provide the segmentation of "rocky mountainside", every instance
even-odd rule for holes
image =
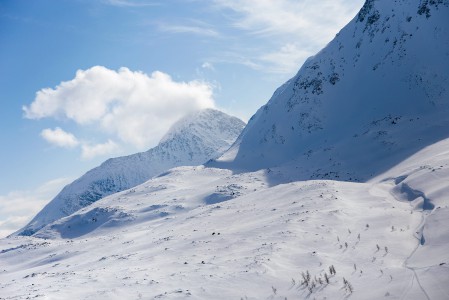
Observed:
[[[211,166],[248,170],[255,170],[295,162],[299,166],[296,179],[322,178],[366,181],[424,147],[449,136],[449,37],[449,0],[416,1],[402,0],[368,0],[355,18],[318,54],[308,59],[296,75],[277,90],[269,102],[254,115],[233,148]]]
[[[192,166],[201,164],[220,155],[230,147],[242,130],[245,124],[239,119],[213,109],[206,109],[187,116],[175,123],[156,147],[144,152],[122,157],[109,159],[99,166],[89,171],[84,175],[67,186],[27,225],[16,233],[22,235],[31,235],[44,226],[58,219],[69,215],[83,207],[87,206],[108,195],[131,188],[146,181],[152,177],[177,166]]]

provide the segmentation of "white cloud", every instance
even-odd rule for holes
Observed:
[[[209,70],[214,71],[215,69],[212,63],[208,62],[204,62],[201,67],[204,69],[208,69]]]
[[[58,119],[70,119],[83,128],[96,128],[109,135],[135,147],[139,150],[144,150],[149,146],[157,143],[162,136],[174,122],[186,114],[199,109],[215,107],[213,96],[213,88],[210,84],[198,81],[182,82],[173,81],[169,75],[158,71],[154,72],[150,75],[140,72],[134,72],[126,68],[121,68],[117,71],[111,70],[101,66],[96,66],[86,70],[78,70],[74,79],[61,83],[53,89],[47,88],[38,91],[34,100],[30,105],[23,107],[25,117],[31,119],[53,118]],[[102,149],[112,149],[112,142],[108,142],[108,146]],[[54,132],[48,136],[55,138],[56,134]],[[85,153],[92,153],[87,147]],[[59,139],[64,135],[59,133]]]
[[[32,218],[36,214],[62,189],[62,187],[69,183],[72,180],[65,178],[61,178],[45,183],[34,191],[15,191],[11,192],[6,195],[0,195],[0,238],[8,235],[26,225]]]
[[[220,53],[219,57],[213,58],[209,58],[209,60],[215,63],[227,63],[238,64],[243,65],[255,70],[263,70],[264,66],[255,61],[258,60],[257,55],[262,56],[254,51],[250,51],[245,53],[241,53],[245,51],[239,51],[233,48],[233,51],[226,51]],[[252,55],[248,54],[252,52]]]
[[[103,156],[111,154],[117,151],[120,147],[112,140],[108,140],[108,142],[101,144],[92,144],[85,141],[79,141],[73,134],[66,132],[57,126],[54,130],[50,129],[46,129],[42,130],[41,135],[46,141],[50,143],[59,147],[72,148],[80,146],[81,148],[81,158],[88,160],[98,156]]]
[[[282,46],[278,51],[263,54],[258,58],[267,65],[266,67],[270,72],[275,73],[292,73],[298,70],[299,64],[307,59],[310,55],[310,51],[301,49],[296,45],[291,43],[289,43]]]
[[[122,7],[137,7],[152,6],[156,6],[161,4],[150,0],[133,1],[131,0],[104,0],[103,3],[115,6]]]
[[[75,147],[79,145],[79,141],[77,139],[73,134],[66,132],[57,126],[54,130],[50,129],[46,129],[42,130],[41,135],[46,141],[59,147],[71,148]]]
[[[330,41],[341,28],[351,20],[362,5],[365,0],[323,0],[319,1],[309,0],[215,0],[215,4],[219,7],[229,9],[234,12],[233,23],[236,28],[246,31],[253,36],[267,40],[267,46],[256,53],[240,52],[240,54],[251,59],[240,59],[244,64],[255,69],[271,73],[290,73],[297,70],[302,62],[308,57],[315,54]],[[281,50],[273,51],[273,45]],[[234,59],[233,63],[240,63]],[[253,61],[249,65],[247,61]]]
[[[118,150],[119,146],[114,142],[110,140],[108,140],[108,142],[101,144],[97,144],[93,145],[85,144],[82,145],[82,158],[85,159],[91,159],[98,156],[102,156],[106,155],[111,154]]]
[[[202,36],[215,37],[219,36],[219,33],[213,29],[205,27],[198,26],[182,25],[159,24],[159,30],[170,33],[176,33],[193,34]]]
[[[240,18],[235,21],[235,26],[248,30],[256,34],[266,35],[293,34],[299,37],[309,37],[309,41],[318,39],[325,42],[353,17],[355,11],[361,7],[363,0],[356,1],[342,0],[322,0],[318,2],[314,0],[279,0],[275,1],[269,0],[214,0],[218,5],[228,8],[240,14]]]

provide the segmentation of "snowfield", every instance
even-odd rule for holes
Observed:
[[[447,153],[449,140],[445,140],[423,150],[386,173],[367,183],[315,180],[271,185],[284,172],[277,168],[233,175],[229,170],[200,167],[181,167],[134,188],[108,197],[41,230],[36,237],[14,237],[0,241],[0,294],[3,299],[22,299],[38,297],[50,299],[184,299],[324,299],[447,299],[449,295],[449,236],[446,224],[449,217],[448,199],[449,157]],[[303,275],[310,274],[310,283],[306,286]],[[333,265],[337,274],[328,272]]]

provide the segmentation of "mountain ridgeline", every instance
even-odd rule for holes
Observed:
[[[269,102],[256,112],[233,147],[219,159],[209,165],[246,171],[294,163],[298,166],[295,180],[315,178],[365,181],[382,172],[424,147],[449,136],[449,0],[416,1],[402,0],[368,0],[354,19],[318,54],[308,59],[296,75],[277,90]]]
[[[99,166],[89,171],[84,175],[67,186],[41,211],[35,217],[30,223],[16,233],[20,235],[31,235],[49,223],[69,215],[82,208],[109,195],[131,188],[146,181],[152,177],[172,168],[180,166],[192,166],[199,165],[219,156],[230,147],[245,126],[244,122],[239,119],[213,109],[206,109],[189,115],[175,123],[157,146],[147,151],[127,156],[109,159]]]

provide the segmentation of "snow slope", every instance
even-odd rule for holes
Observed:
[[[84,175],[67,186],[27,225],[15,234],[30,235],[46,225],[62,217],[68,216],[79,209],[88,205],[108,195],[128,189],[144,182],[150,178],[176,166],[192,166],[201,164],[220,155],[229,148],[239,135],[245,124],[239,119],[213,109],[206,109],[189,115],[176,122],[156,147],[144,152],[122,157],[109,159],[99,166],[89,171]]]
[[[316,180],[285,183],[271,186],[272,178],[287,182],[282,168],[235,174],[229,170],[200,167],[184,167],[175,169],[130,190],[109,196],[44,228],[32,237],[19,236],[0,240],[0,299],[22,299],[37,297],[64,300],[69,295],[74,299],[309,299],[447,299],[449,295],[449,236],[446,224],[449,217],[448,185],[449,171],[448,138],[421,151],[387,172],[367,183]],[[311,275],[309,289],[304,283],[302,273]],[[330,275],[329,266],[335,266],[336,274]],[[325,275],[330,279],[326,284]]]
[[[352,180],[366,180],[388,169],[422,148],[448,137],[449,113],[449,0],[432,1],[404,0],[368,0],[359,13],[323,50],[306,62],[295,76],[276,91],[269,102],[255,114],[232,149],[211,166],[248,170],[270,167],[295,160],[302,170],[297,179],[302,180],[310,177]]]

